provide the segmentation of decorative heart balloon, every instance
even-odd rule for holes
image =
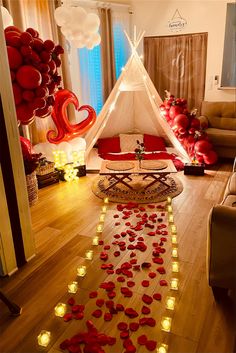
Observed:
[[[84,105],[79,108],[79,103],[76,95],[72,92],[66,89],[62,89],[55,93],[55,102],[51,116],[56,126],[57,131],[53,130],[49,130],[47,134],[47,138],[50,143],[58,144],[63,141],[67,141],[71,140],[76,137],[83,135],[86,131],[90,129],[96,120],[96,112],[92,107],[88,105]],[[68,119],[67,112],[67,108],[70,103],[72,103],[78,112],[87,111],[88,115],[82,122],[75,124],[71,124]]]

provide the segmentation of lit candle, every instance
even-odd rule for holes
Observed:
[[[167,296],[166,301],[166,308],[170,310],[174,310],[175,304],[175,297],[173,297]]]
[[[157,353],[167,353],[168,351],[168,345],[167,345],[163,343],[162,343],[158,346],[157,351]]]
[[[171,233],[173,234],[177,234],[177,229],[175,225],[172,225],[171,228]]]
[[[177,248],[173,248],[172,251],[172,257],[174,258],[178,258],[178,249]]]
[[[62,303],[58,303],[54,309],[55,315],[61,317],[63,317],[65,315],[67,308],[66,304]]]
[[[167,208],[168,213],[172,213],[173,211],[172,206],[170,205],[168,205]]]
[[[171,327],[171,323],[172,319],[169,317],[163,317],[161,321],[161,329],[166,332],[170,332]]]
[[[106,213],[107,209],[107,206],[103,205],[105,206],[102,206],[101,211],[102,213]]]
[[[105,220],[105,214],[101,214],[99,220],[99,222],[104,222]]]
[[[174,219],[173,214],[170,214],[168,218],[169,223],[173,223],[174,221]]]
[[[175,235],[171,237],[172,244],[177,244],[177,237]]]
[[[172,262],[172,272],[179,272],[179,263],[177,262]]]
[[[92,240],[92,245],[96,246],[99,245],[99,237],[98,236],[94,236]]]
[[[86,274],[86,266],[79,266],[77,269],[77,275],[81,277],[84,277]]]
[[[85,258],[88,260],[92,260],[93,258],[93,250],[87,250],[85,253]]]
[[[109,202],[109,198],[107,197],[105,198],[104,199],[104,204],[108,204]]]
[[[49,331],[43,330],[42,330],[38,336],[37,338],[38,342],[39,345],[45,347],[47,347],[50,341],[51,333]]]
[[[103,229],[103,225],[102,224],[98,224],[96,230],[98,233],[102,233]]]
[[[75,294],[78,290],[78,282],[74,281],[69,284],[68,285],[68,291],[69,293],[73,293]]]
[[[167,203],[170,204],[172,203],[172,198],[168,196],[167,199]]]
[[[170,282],[170,286],[172,290],[178,290],[178,282],[179,282],[177,278],[172,278]]]

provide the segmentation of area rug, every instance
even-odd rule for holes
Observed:
[[[165,200],[169,196],[173,198],[181,193],[183,189],[183,186],[181,182],[177,177],[173,176],[168,176],[166,182],[171,187],[166,191],[166,186],[158,182],[145,190],[145,186],[152,181],[148,178],[143,180],[142,176],[133,176],[131,181],[128,183],[132,186],[132,190],[120,183],[119,183],[107,190],[105,189],[115,181],[112,179],[108,180],[107,176],[97,176],[92,185],[92,190],[95,195],[100,198],[108,197],[111,202],[115,202],[126,203],[130,201],[141,203],[160,202]]]

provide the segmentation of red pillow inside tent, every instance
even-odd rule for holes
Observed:
[[[159,151],[166,151],[166,148],[164,139],[161,137],[152,135],[144,134],[144,142],[145,150],[146,152]]]
[[[120,145],[120,141],[119,137],[114,137],[110,138],[104,138],[98,139],[98,154],[111,153],[117,153],[121,152]]]

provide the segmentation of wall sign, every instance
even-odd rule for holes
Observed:
[[[168,22],[168,26],[170,30],[170,31],[174,32],[178,32],[182,31],[187,24],[187,22],[181,15],[178,9],[177,8],[171,20],[169,21]]]

